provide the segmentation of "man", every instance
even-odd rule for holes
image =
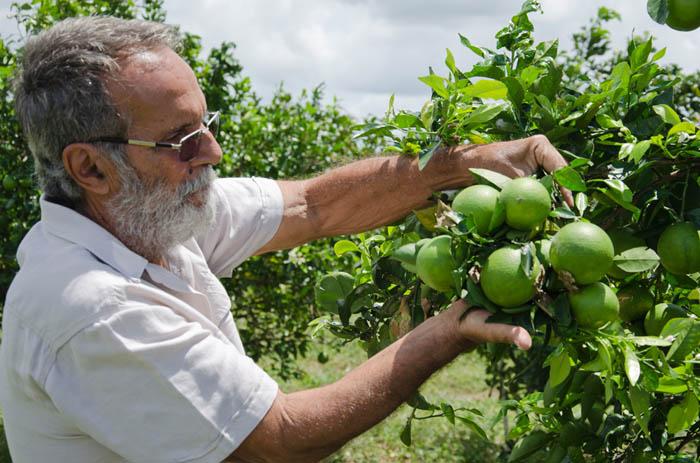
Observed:
[[[466,305],[459,300],[330,386],[284,394],[271,379],[246,356],[230,312],[230,299],[216,277],[227,277],[248,256],[292,247],[320,237],[353,233],[385,225],[428,203],[431,192],[470,184],[469,167],[489,168],[513,176],[530,174],[540,167],[552,172],[566,163],[544,137],[444,151],[420,173],[413,158],[383,157],[358,161],[304,181],[277,181],[257,178],[216,180],[212,169],[223,155],[213,133],[219,115],[210,113],[192,71],[176,52],[179,40],[174,30],[164,25],[102,17],[66,20],[28,41],[16,83],[17,113],[32,151],[42,190],[41,217],[17,250],[20,268],[5,300],[0,366],[0,398],[10,450],[15,462],[124,462],[317,461],[375,424],[404,402],[431,374],[479,342],[507,342],[527,350],[532,342],[524,329],[485,322],[488,313],[474,309],[462,318]]]

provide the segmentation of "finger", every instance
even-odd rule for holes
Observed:
[[[493,342],[507,344],[513,344],[520,349],[527,350],[531,347],[532,341],[529,333],[524,328],[505,324],[495,323],[491,324],[487,324],[487,335],[492,339],[488,339],[489,342]]]
[[[536,158],[541,167],[547,172],[552,174],[557,170],[566,167],[568,163],[555,147],[549,142],[547,138],[543,136],[538,142],[536,148]],[[574,205],[573,195],[570,190],[561,186],[560,185],[559,189],[566,204],[573,209]]]
[[[564,200],[569,207],[573,209],[574,207],[574,201],[572,192],[568,189],[560,185],[559,184],[559,189],[561,193]]]
[[[482,309],[474,309],[468,313],[465,322],[472,327],[472,336],[467,335],[474,341],[478,343],[483,342],[491,342],[509,344],[513,344],[523,350],[527,350],[531,347],[532,343],[530,335],[524,328],[500,323],[488,323],[487,321],[492,315],[491,313]]]

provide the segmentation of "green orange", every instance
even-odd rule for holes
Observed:
[[[666,24],[673,29],[681,31],[691,31],[700,27],[700,0],[668,0],[668,16],[666,20]]]
[[[490,254],[484,266],[481,271],[480,280],[481,287],[487,298],[496,304],[505,307],[516,307],[522,305],[531,300],[535,293],[535,283],[540,272],[541,266],[535,257],[530,275],[526,273],[521,264],[521,249],[512,245],[498,249]]]
[[[643,318],[649,310],[653,308],[654,304],[654,297],[650,290],[640,285],[632,285],[618,289],[617,296],[620,306],[620,318],[625,321],[630,322]]]
[[[422,281],[430,287],[438,291],[447,292],[454,288],[454,284],[452,273],[456,268],[456,264],[451,251],[452,239],[450,235],[440,235],[432,239],[420,247],[416,259],[416,266],[417,274]]]
[[[569,300],[572,312],[579,326],[586,328],[599,328],[607,323],[618,319],[619,315],[619,303],[617,297],[610,287],[600,282],[596,282],[569,294]]]
[[[519,230],[528,231],[533,229],[540,225],[548,217],[551,207],[551,198],[547,189],[538,180],[528,177],[521,177],[509,181],[504,184],[500,194],[500,198],[505,209],[505,220],[508,226]]]
[[[456,211],[466,216],[472,216],[475,224],[477,233],[481,235],[486,235],[491,231],[502,224],[505,219],[505,211],[502,207],[497,207],[499,195],[497,190],[487,185],[473,185],[462,190],[454,199],[451,207]]]
[[[700,233],[692,223],[688,222],[682,222],[670,225],[662,232],[657,245],[657,252],[665,269],[674,274],[688,274],[700,271]]]
[[[567,272],[571,274],[578,285],[586,285],[599,281],[605,274],[611,266],[614,254],[613,244],[604,230],[593,224],[586,222],[574,222],[566,225],[559,230],[552,239],[549,256],[552,267],[558,272]]]

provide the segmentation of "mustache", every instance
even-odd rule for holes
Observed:
[[[210,188],[212,184],[218,177],[218,176],[211,166],[207,166],[200,175],[183,183],[184,184],[179,185],[176,191],[176,196],[181,199],[185,199],[189,195],[196,192]]]

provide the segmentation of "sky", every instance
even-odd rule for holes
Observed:
[[[296,96],[302,89],[324,84],[327,99],[337,97],[342,107],[356,117],[384,114],[390,97],[395,94],[395,108],[417,111],[429,97],[429,89],[417,79],[432,66],[438,74],[446,74],[444,60],[447,47],[454,53],[458,66],[463,69],[473,65],[478,58],[460,44],[458,33],[467,36],[474,44],[495,48],[495,35],[520,8],[523,0],[422,0],[197,0],[165,0],[168,23],[181,25],[183,30],[200,35],[206,50],[228,40],[237,44],[236,55],[258,94],[267,99],[280,84]],[[646,0],[541,0],[544,13],[531,13],[536,41],[559,39],[562,48],[571,49],[571,35],[587,24],[601,5],[614,9],[622,15],[622,19],[609,24],[614,46],[621,47],[632,33],[651,32],[656,38],[655,46],[668,48],[662,63],[676,63],[689,73],[700,69],[700,29],[693,32],[679,32],[653,22],[646,12]],[[11,0],[0,0],[0,34],[17,33],[13,21],[7,19]]]

